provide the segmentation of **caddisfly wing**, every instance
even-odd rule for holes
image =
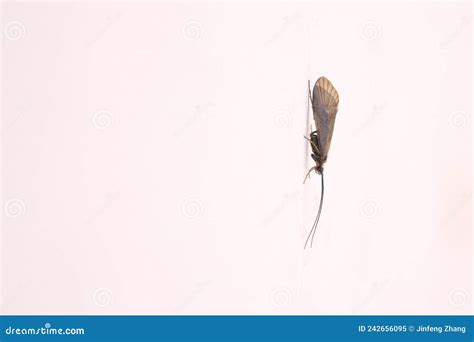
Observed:
[[[330,145],[334,127],[336,114],[337,114],[339,101],[339,95],[334,87],[326,77],[320,77],[316,82],[313,89],[313,113],[317,131],[322,162],[326,161]]]

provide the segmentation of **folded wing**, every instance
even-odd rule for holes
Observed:
[[[323,162],[326,160],[332,137],[335,122],[335,118],[338,110],[339,96],[336,90],[327,78],[321,76],[316,82],[313,89],[313,113],[319,140],[321,158]]]

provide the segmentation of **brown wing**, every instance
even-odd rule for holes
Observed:
[[[324,77],[320,77],[316,82],[313,89],[313,113],[317,131],[322,162],[326,160],[330,145],[334,127],[336,114],[338,110],[339,96],[336,90],[329,80]]]

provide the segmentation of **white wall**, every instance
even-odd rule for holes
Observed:
[[[383,5],[364,3],[157,3],[117,4],[2,3],[2,302],[3,314],[472,314],[471,151],[471,4],[404,3]],[[313,250],[302,249],[318,205],[320,179],[314,177],[303,187],[304,172],[312,166],[303,136],[307,128],[307,80],[326,75],[340,92],[340,106],[326,172],[326,198]]]

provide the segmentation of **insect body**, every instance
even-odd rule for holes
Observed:
[[[312,151],[311,157],[315,161],[316,165],[311,168],[306,174],[305,181],[313,169],[316,173],[321,175],[321,194],[320,203],[317,215],[312,228],[305,242],[305,249],[311,237],[311,248],[316,229],[321,213],[324,194],[324,187],[323,164],[326,162],[334,128],[336,114],[338,110],[339,96],[334,86],[330,83],[328,79],[324,77],[320,77],[316,82],[311,96],[310,86],[308,80],[309,95],[312,106],[314,119],[316,126],[316,130],[310,133],[310,138],[305,137],[311,145]]]

